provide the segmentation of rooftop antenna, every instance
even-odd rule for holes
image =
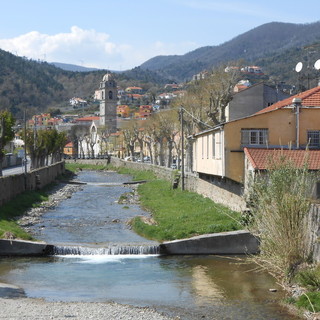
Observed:
[[[320,71],[320,59],[318,59],[314,64],[314,69],[318,71],[319,69]],[[318,87],[320,84],[320,80],[318,76]]]
[[[303,63],[302,62],[298,62],[295,67],[295,70],[297,73],[301,72],[301,71],[303,67]]]
[[[295,71],[299,74],[298,78],[298,87],[299,89],[297,90],[301,91],[301,75],[298,73],[300,73],[303,67],[303,63],[302,62],[298,62],[295,67]]]

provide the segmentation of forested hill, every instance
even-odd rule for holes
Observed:
[[[208,46],[197,49],[184,55],[164,56],[155,57],[142,64],[141,68],[155,71],[164,76],[182,81],[190,78],[195,74],[205,69],[209,69],[224,62],[233,61],[243,59],[248,62],[252,62],[267,56],[279,54],[290,48],[299,48],[312,43],[320,42],[320,21],[315,23],[305,24],[298,24],[274,22],[265,24],[251,30],[238,36],[233,39],[218,46]]]
[[[50,109],[56,109],[67,105],[69,100],[73,97],[80,97],[90,101],[94,93],[107,70],[101,70],[86,72],[77,72],[67,71],[57,67],[52,64],[45,62],[30,60],[26,58],[16,56],[0,49],[0,110],[7,109],[11,111],[17,118],[22,118],[24,109],[27,108],[29,114],[34,114],[38,112],[44,112]],[[165,83],[166,81],[159,75],[154,72],[144,70],[138,67],[126,72],[120,73],[116,75],[119,81],[126,81],[132,84],[151,83]]]

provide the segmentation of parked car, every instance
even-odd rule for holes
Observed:
[[[136,161],[136,158],[131,156],[128,156],[123,159],[126,161]]]

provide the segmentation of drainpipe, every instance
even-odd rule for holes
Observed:
[[[300,108],[302,103],[302,99],[300,98],[294,98],[292,101],[293,104],[295,108],[296,120],[296,147],[298,150],[300,146],[299,137],[300,125],[299,121],[300,115],[299,117],[300,112]]]

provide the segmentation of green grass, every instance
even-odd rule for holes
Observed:
[[[70,171],[74,173],[78,172],[80,170],[108,170],[109,167],[110,169],[110,166],[104,165],[85,164],[78,163],[76,162],[72,162],[74,163],[65,163],[65,169]]]
[[[312,291],[319,291],[320,289],[320,264],[316,266],[307,268],[307,269],[299,271],[297,275],[295,277],[295,281],[300,285]]]
[[[171,188],[170,182],[162,180],[154,180],[139,186],[138,191],[140,195],[142,206],[151,212],[153,217],[158,225],[150,225],[143,223],[139,217],[135,218],[132,223],[133,229],[139,234],[147,238],[161,241],[179,239],[209,233],[237,230],[242,228],[241,224],[237,222],[240,218],[240,214],[232,211],[225,207],[217,204],[209,199],[195,193]]]
[[[151,171],[149,170],[145,171],[141,170],[132,170],[124,167],[121,167],[117,168],[113,168],[120,174],[130,175],[133,177],[133,181],[139,181],[144,180],[151,181],[156,179],[156,178],[155,174]]]
[[[320,292],[316,291],[318,292],[307,292],[307,293],[300,296],[295,303],[295,305],[299,308],[307,310],[311,312],[320,312]]]
[[[27,240],[34,240],[33,237],[26,232],[16,223],[15,218],[23,214],[26,210],[30,208],[39,206],[40,203],[48,199],[48,197],[45,191],[30,191],[19,195],[12,200],[1,206],[0,215],[0,238],[2,238],[5,233],[9,232],[17,238]]]
[[[92,170],[114,170],[121,174],[130,175],[133,177],[133,181],[146,180],[147,183],[139,185],[138,189],[141,199],[141,205],[150,212],[157,225],[152,225],[146,224],[137,216],[131,223],[135,232],[146,238],[152,239],[160,241],[179,239],[203,234],[236,230],[241,229],[242,225],[238,222],[240,219],[240,214],[215,203],[209,199],[195,193],[171,188],[171,182],[158,179],[152,171],[136,170],[129,169],[125,167],[114,167],[110,165],[107,166],[84,165],[77,163],[66,163],[66,169],[75,172],[80,169],[78,168]]]

